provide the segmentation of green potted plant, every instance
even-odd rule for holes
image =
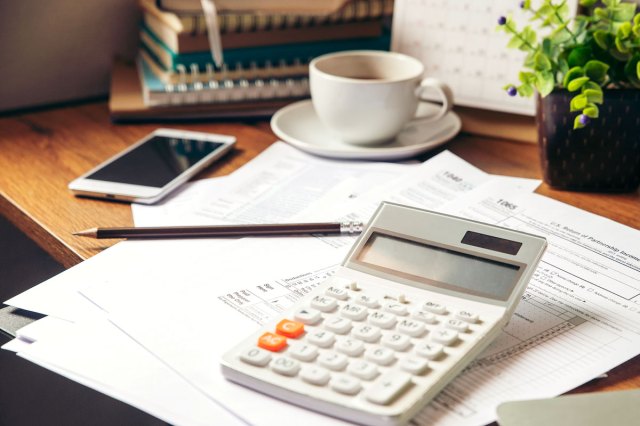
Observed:
[[[504,86],[509,96],[531,96],[538,92],[537,113],[538,138],[545,181],[553,187],[573,190],[626,191],[635,190],[640,184],[640,14],[636,13],[637,4],[615,0],[580,0],[580,12],[571,18],[567,1],[544,0],[534,9],[530,0],[520,2],[520,7],[531,15],[531,24],[519,29],[510,17],[499,17],[498,29],[512,36],[507,46],[527,52],[518,83]]]

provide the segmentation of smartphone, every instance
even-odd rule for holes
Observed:
[[[157,129],[140,141],[71,182],[68,187],[77,196],[93,197],[149,204],[155,203],[193,176],[232,149],[235,143],[235,137],[231,136],[170,129]]]

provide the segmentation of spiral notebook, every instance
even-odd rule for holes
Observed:
[[[231,104],[239,102],[267,100],[286,99],[291,101],[308,97],[309,93],[309,83],[307,76],[292,78],[247,79],[243,78],[239,79],[223,78],[219,79],[213,78],[213,74],[205,81],[188,82],[185,74],[185,80],[174,84],[165,84],[156,76],[143,58],[139,57],[137,63],[138,70],[141,81],[144,104],[150,107],[170,105],[199,104]]]
[[[135,63],[115,61],[112,72],[109,105],[110,117],[115,122],[153,122],[207,120],[238,118],[267,117],[290,102],[290,99],[272,99],[239,101],[228,103],[204,103],[159,105],[152,107],[145,105],[141,80]]]

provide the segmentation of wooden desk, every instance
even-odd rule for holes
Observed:
[[[97,226],[130,226],[133,222],[129,205],[74,197],[66,188],[69,181],[138,140],[159,126],[150,124],[138,125],[115,125],[110,123],[106,103],[100,102],[0,118],[0,213],[9,219],[64,266],[70,267],[106,248],[115,242],[74,237],[71,232]],[[444,147],[485,171],[491,173],[534,178],[541,177],[536,146],[508,141],[495,140],[467,135],[460,135]],[[276,140],[267,123],[245,124],[228,122],[214,124],[204,123],[173,125],[167,127],[236,135],[238,140],[236,152],[222,162],[203,173],[199,178],[228,174],[248,161]],[[640,230],[640,194],[594,194],[556,191],[543,184],[537,192]],[[634,388],[640,387],[640,356],[611,371],[608,378],[595,380],[578,388],[577,392]]]

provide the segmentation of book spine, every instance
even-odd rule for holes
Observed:
[[[225,13],[221,13],[218,17],[218,22],[220,33],[249,32],[332,24],[379,18],[383,16],[390,16],[393,12],[394,0],[352,0],[341,9],[331,14],[319,16],[307,15],[275,14]],[[161,11],[165,16],[171,14],[176,18],[171,21],[180,20],[182,31],[193,35],[204,34],[208,31],[203,14],[180,14]]]
[[[224,60],[230,70],[240,67],[247,68],[254,64],[258,67],[264,67],[268,64],[278,63],[291,64],[297,61],[305,63],[314,57],[328,53],[347,50],[390,50],[390,34],[386,32],[378,37],[337,40],[292,44],[284,44],[265,47],[251,47],[235,49],[225,49],[224,54]],[[212,62],[210,52],[201,52],[182,54],[178,54],[172,51],[153,34],[148,29],[143,27],[141,35],[142,46],[161,63],[167,71],[176,71],[179,65],[189,68],[194,64],[201,72]]]

